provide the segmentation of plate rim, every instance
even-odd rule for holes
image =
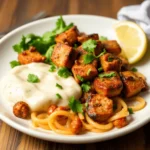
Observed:
[[[30,131],[27,127],[25,127],[8,118],[0,111],[0,119],[9,125],[17,130],[29,135],[37,138],[42,139],[49,141],[53,141],[54,142],[75,144],[88,143],[100,142],[116,138],[127,134],[138,129],[139,128],[143,126],[147,123],[150,122],[150,117],[148,116],[142,119],[142,121],[139,121],[138,124],[132,124],[129,126],[127,126],[118,131],[118,130],[109,133],[109,136],[100,134],[98,135],[89,135],[88,137],[84,137],[84,138],[77,135],[78,136],[68,136],[56,134],[58,135],[55,137],[54,138],[52,133],[50,136],[45,136],[45,132],[44,134],[42,133],[39,137],[39,131],[31,129]],[[16,33],[19,32],[25,28],[49,21],[57,19],[60,16],[53,16],[55,17],[51,17],[43,19],[38,20],[21,26],[12,31],[0,39],[0,44]],[[115,21],[117,22],[117,20],[112,18],[101,16],[93,15],[89,15],[81,14],[79,15],[62,15],[64,19],[65,18],[79,17],[82,18],[91,18],[100,19],[98,18]],[[102,136],[103,138],[100,137]]]

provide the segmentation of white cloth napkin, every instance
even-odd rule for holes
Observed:
[[[117,15],[119,21],[120,20],[127,20],[132,21],[140,25],[148,36],[150,39],[150,0],[145,0],[145,1],[140,4],[142,5],[135,5],[123,7],[122,10],[121,8]]]

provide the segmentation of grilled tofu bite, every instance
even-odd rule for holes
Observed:
[[[123,88],[123,85],[121,80],[117,72],[113,71],[107,71],[109,72],[105,72],[99,75],[99,77],[95,78],[94,82],[93,82],[95,90],[101,95],[105,96],[110,97],[118,96],[121,92]]]
[[[103,46],[101,42],[99,41],[97,41],[97,45],[94,51],[94,53],[96,56],[100,54],[102,52]],[[87,51],[83,49],[82,45],[78,46],[80,47],[77,47],[76,51],[81,55],[83,54],[87,54],[88,52]]]
[[[98,72],[96,68],[93,64],[85,64],[87,65],[75,63],[72,68],[72,72],[75,79],[79,84],[83,79],[83,81],[90,80],[91,80],[98,75]]]
[[[88,105],[86,109],[86,111],[89,117],[90,117],[94,120],[100,122],[106,121],[112,114],[113,112],[113,101],[110,99],[106,97],[99,94],[95,94],[91,95],[90,99],[89,97],[87,101]]]
[[[98,34],[93,34],[87,35],[83,33],[81,34],[77,37],[78,42],[81,43],[82,43],[90,39],[97,40],[99,40],[99,38]]]
[[[105,40],[107,41],[102,41],[102,43],[107,52],[117,55],[121,53],[121,49],[119,45],[116,40]]]
[[[121,65],[122,63],[120,59],[116,56],[110,53],[108,53],[104,54],[104,55],[100,57],[101,65],[104,71],[115,71],[119,72],[121,69]]]
[[[121,72],[120,75],[123,82],[124,88],[123,92],[124,92],[125,97],[131,97],[137,94],[143,89],[144,89],[146,85],[145,84],[144,80],[136,75],[134,72],[130,71],[123,71],[125,72]]]
[[[55,39],[56,43],[63,43],[67,44],[71,46],[73,46],[73,43],[74,45],[77,41],[77,39],[79,32],[76,26],[73,26],[73,27],[62,33],[57,35]]]
[[[129,70],[130,66],[129,68],[129,63],[127,59],[125,57],[119,56],[118,56],[121,61],[121,71],[125,71]]]
[[[76,53],[74,49],[68,45],[61,43],[57,43],[54,48],[53,52],[52,53],[51,59],[56,66],[60,67],[64,67],[71,68],[76,58]]]
[[[41,55],[36,49],[35,47],[30,47],[29,50],[26,50],[21,53],[19,53],[18,58],[19,63],[23,65],[26,64],[28,64],[34,62],[44,62],[46,58],[46,57]]]

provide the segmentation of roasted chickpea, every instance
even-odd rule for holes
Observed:
[[[113,125],[118,128],[121,128],[127,125],[127,121],[126,118],[122,118],[115,120],[114,122],[113,120]]]
[[[56,110],[57,106],[53,104],[49,106],[48,111],[47,112],[49,116],[51,114]]]
[[[76,118],[71,122],[71,129],[72,133],[77,134],[81,131],[82,127],[82,123],[78,116],[74,117]]]
[[[23,102],[24,101],[20,101],[16,103],[13,107],[13,112],[16,117],[23,118],[24,119],[28,117],[30,113],[30,109],[27,103]]]

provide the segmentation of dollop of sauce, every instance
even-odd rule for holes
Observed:
[[[0,86],[0,90],[3,100],[8,101],[13,104],[14,104],[19,101],[23,101],[27,103],[32,111],[43,111],[47,109],[51,104],[55,104],[59,106],[67,106],[69,101],[70,96],[74,96],[78,100],[81,96],[82,92],[81,91],[81,87],[76,82],[72,76],[65,78],[58,76],[57,71],[55,72],[49,72],[50,65],[42,63],[32,63],[30,64],[18,66],[12,69],[1,81]],[[31,83],[27,81],[29,73],[30,74],[32,74],[37,75],[40,80],[38,83]],[[62,86],[63,88],[64,89],[59,89],[56,85],[56,83]],[[60,99],[55,95],[58,93],[60,94],[62,98]]]

